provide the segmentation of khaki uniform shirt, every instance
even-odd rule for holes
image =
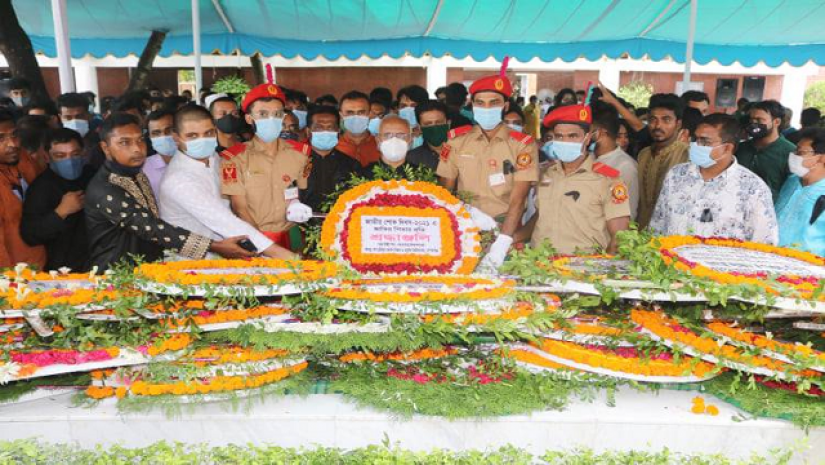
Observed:
[[[578,249],[584,251],[608,248],[612,238],[607,226],[609,220],[624,217],[630,217],[629,191],[619,176],[618,171],[602,163],[594,162],[593,156],[589,156],[574,173],[565,174],[562,163],[557,163],[550,167],[539,182],[537,192],[538,219],[532,238],[532,245],[536,246],[545,240],[549,240],[554,248],[561,254],[571,254]]]
[[[688,151],[689,145],[675,140],[672,144],[658,152],[654,157],[652,153],[652,147],[647,147],[640,152],[638,158],[639,188],[640,194],[638,207],[637,220],[640,230],[647,227],[653,214],[665,177],[673,166],[689,161]]]
[[[307,177],[311,168],[308,163],[310,150],[308,145],[297,142],[278,139],[274,151],[268,152],[264,145],[257,137],[249,142],[237,145],[222,152],[221,177],[221,194],[229,196],[245,196],[250,214],[254,222],[253,226],[264,232],[280,232],[288,229],[294,225],[286,220],[286,209],[291,200],[286,198],[287,190],[296,182],[298,189],[307,189]]]
[[[443,146],[437,171],[437,175],[447,179],[457,179],[457,190],[469,192],[473,196],[470,204],[496,219],[507,214],[509,208],[510,196],[515,182],[521,181],[534,182],[538,181],[538,166],[537,147],[532,137],[520,132],[512,131],[502,123],[488,140],[479,126],[464,126],[450,131],[450,138]]]

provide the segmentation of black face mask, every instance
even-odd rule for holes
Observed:
[[[299,137],[297,133],[291,132],[284,132],[282,131],[279,136],[279,138],[286,140],[290,140],[297,141],[299,140]]]
[[[114,173],[118,175],[129,177],[134,177],[138,175],[142,170],[142,166],[138,167],[131,167],[125,166],[113,160],[106,159],[104,163],[107,169]]]
[[[230,114],[216,120],[216,126],[221,133],[228,134],[234,134],[240,131],[242,127],[242,121],[240,117],[234,116]]]
[[[746,132],[754,139],[761,139],[767,137],[771,132],[767,125],[759,123],[750,123],[746,128]]]

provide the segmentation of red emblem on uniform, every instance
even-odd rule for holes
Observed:
[[[488,161],[489,166],[493,169],[496,169],[497,167],[497,161],[494,159],[492,159]]]
[[[443,161],[447,161],[449,158],[450,151],[451,149],[449,145],[444,145],[440,153],[440,159]]]
[[[499,79],[497,79],[494,84],[496,90],[500,91],[503,90],[504,86],[504,84],[503,80]]]
[[[268,93],[271,95],[277,95],[278,93],[278,88],[273,85],[269,85],[267,88]]]
[[[522,153],[517,156],[516,163],[517,169],[522,170],[529,168],[532,164],[532,155],[529,153]]]
[[[222,167],[222,177],[225,182],[237,182],[237,167],[233,164],[227,164]]]
[[[286,183],[290,183],[292,179],[291,178],[290,176],[285,174],[285,175],[282,176],[282,180]]]
[[[628,193],[627,188],[624,183],[617,183],[612,187],[611,192],[612,200],[614,204],[620,204],[625,202],[628,198]]]

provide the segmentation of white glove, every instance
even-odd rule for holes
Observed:
[[[484,273],[497,274],[498,268],[502,265],[513,242],[513,238],[503,234],[499,234],[495,241],[491,246],[487,254],[482,260],[478,266],[478,270]]]
[[[309,220],[312,216],[312,209],[308,206],[302,203],[298,202],[293,202],[288,206],[286,216],[287,220],[291,222],[299,223],[303,223]]]
[[[479,209],[472,206],[468,204],[465,204],[464,207],[470,215],[472,220],[480,230],[485,231],[489,231],[495,229],[499,224],[490,216],[485,213]]]

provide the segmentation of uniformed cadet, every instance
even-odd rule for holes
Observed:
[[[592,116],[588,105],[570,105],[557,108],[545,116],[544,125],[553,130],[552,154],[560,162],[551,166],[539,181],[537,192],[538,214],[531,245],[535,246],[548,239],[559,254],[569,254],[578,251],[597,251],[616,252],[616,232],[630,228],[630,207],[627,188],[621,180],[619,171],[595,160],[588,147],[591,138],[590,127]]]
[[[306,222],[312,215],[312,209],[298,201],[298,189],[305,189],[307,177],[311,169],[309,162],[310,147],[304,143],[279,138],[283,124],[285,96],[280,88],[273,84],[262,84],[251,90],[244,98],[242,105],[246,120],[255,129],[255,137],[248,142],[236,145],[222,152],[221,181],[221,193],[229,197],[233,211],[242,219],[254,226],[279,245],[290,248],[289,231],[293,224]]]
[[[513,236],[520,227],[527,195],[532,183],[538,180],[537,147],[532,137],[521,132],[513,131],[503,123],[502,116],[508,105],[507,101],[512,93],[512,86],[505,74],[506,60],[501,73],[479,79],[470,86],[475,126],[463,126],[450,131],[447,141],[442,148],[437,173],[443,186],[449,190],[463,191],[472,194],[470,213],[481,229],[489,229],[491,216],[500,224],[500,233],[480,265],[481,270],[493,272],[502,264],[513,241]]]

